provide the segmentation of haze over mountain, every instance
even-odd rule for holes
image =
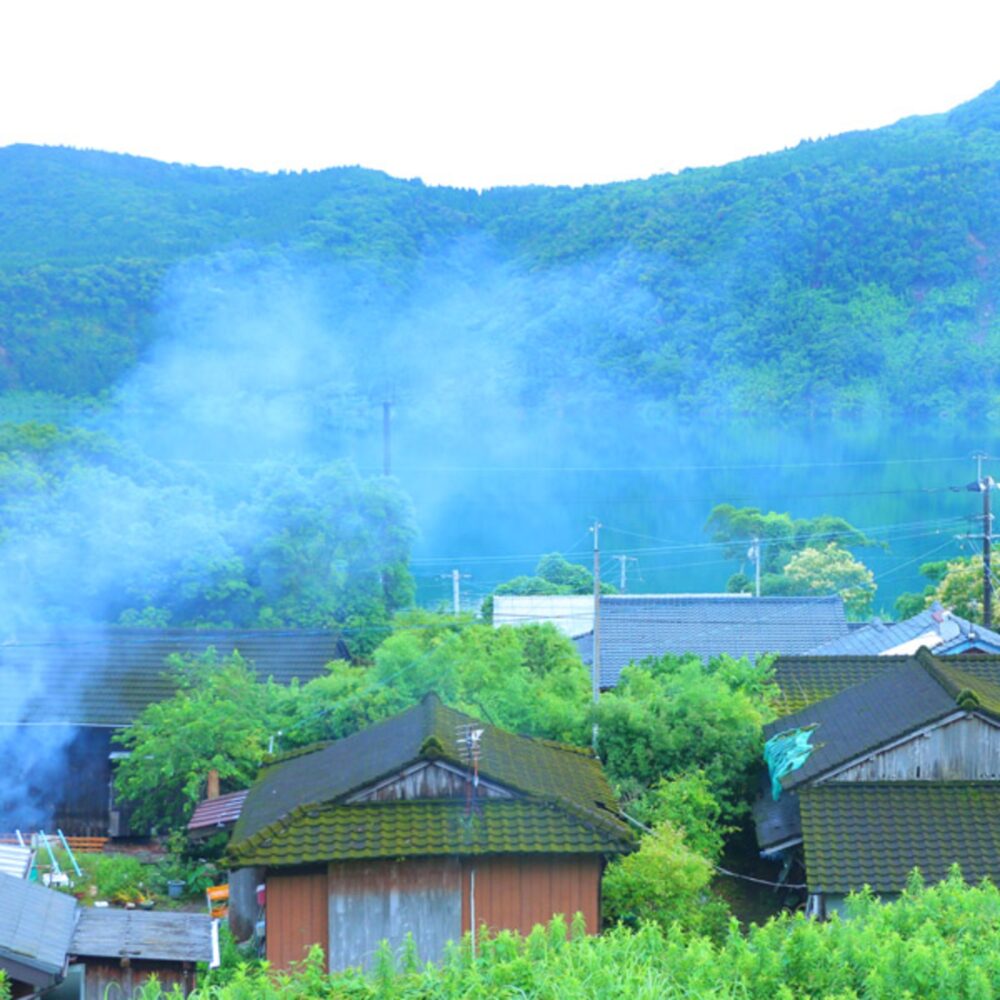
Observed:
[[[195,263],[227,275],[305,275],[334,341],[343,329],[366,327],[366,353],[391,353],[383,332],[427,308],[427,282],[477,316],[478,331],[454,326],[442,350],[459,352],[483,332],[511,346],[504,360],[521,371],[510,387],[533,405],[585,389],[592,398],[630,397],[675,413],[799,417],[867,415],[963,419],[1000,409],[996,391],[1000,338],[996,310],[1000,237],[1000,85],[946,115],[910,118],[876,131],[847,134],[719,168],[596,187],[495,189],[483,192],[428,187],[355,167],[279,176],[180,166],[101,152],[21,146],[0,149],[0,386],[86,396],[110,388],[163,338],[172,323],[169,304]],[[406,372],[382,370],[382,380],[405,381]]]

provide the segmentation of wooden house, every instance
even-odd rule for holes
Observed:
[[[327,662],[347,655],[343,642],[335,632],[320,630],[252,630],[150,629],[94,626],[0,635],[0,739],[10,779],[0,791],[0,831],[9,832],[18,827],[61,828],[67,835],[125,837],[137,832],[130,829],[128,804],[115,800],[112,785],[114,759],[122,753],[111,737],[130,724],[150,704],[172,696],[176,683],[166,667],[171,655],[199,655],[212,648],[222,657],[237,651],[253,665],[259,677],[287,684],[295,677],[304,682],[324,674]]]
[[[787,704],[795,709],[765,728],[766,785],[753,807],[758,842],[764,856],[783,860],[785,873],[803,865],[811,913],[822,915],[841,908],[845,895],[866,885],[885,898],[900,893],[915,866],[929,881],[940,880],[956,862],[971,882],[986,876],[1000,882],[1000,656],[936,656],[922,648],[907,657],[794,657],[777,661],[777,678]]]
[[[633,839],[597,759],[587,750],[514,735],[446,707],[431,694],[418,705],[390,719],[334,743],[278,761],[263,772],[248,793],[228,851],[232,868],[257,867],[265,884],[266,956],[279,969],[302,958],[313,943],[323,946],[331,969],[370,964],[382,939],[397,949],[411,933],[422,961],[440,959],[446,942],[482,926],[526,931],[558,914],[582,914],[590,933],[600,928],[600,884],[607,858],[632,849]]]

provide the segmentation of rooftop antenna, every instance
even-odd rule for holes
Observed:
[[[627,592],[627,565],[629,562],[638,563],[638,558],[633,556],[623,555],[615,555],[611,557],[619,563],[619,588],[622,593]]]
[[[481,741],[485,729],[470,724],[465,724],[457,727],[457,742],[460,754],[468,769],[466,788],[466,814],[468,818],[476,806],[479,777],[478,769],[481,752]]]

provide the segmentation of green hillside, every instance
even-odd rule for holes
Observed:
[[[92,396],[113,385],[162,331],[161,291],[175,267],[190,260],[232,253],[252,267],[274,261],[311,268],[360,267],[388,304],[404,301],[418,289],[429,265],[471,238],[512,273],[538,282],[517,293],[543,319],[524,366],[533,372],[533,389],[571,373],[603,390],[628,393],[687,413],[811,416],[867,414],[956,419],[1000,409],[1000,319],[1000,85],[947,115],[907,119],[881,130],[848,134],[726,166],[631,182],[575,189],[533,187],[476,192],[424,186],[356,167],[278,176],[181,166],[91,151],[15,146],[0,150],[0,389]]]

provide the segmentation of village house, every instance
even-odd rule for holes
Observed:
[[[1000,656],[937,656],[922,647],[910,656],[792,657],[779,659],[775,670],[787,713],[765,728],[767,775],[753,812],[761,854],[783,863],[782,875],[804,871],[811,913],[822,916],[841,909],[846,895],[867,885],[886,899],[900,893],[915,866],[929,882],[940,880],[956,862],[970,882],[986,876],[1000,880]]]
[[[342,740],[282,759],[263,771],[246,798],[228,851],[232,868],[250,870],[265,886],[266,956],[278,969],[303,958],[311,944],[323,945],[331,969],[370,965],[383,938],[396,950],[411,933],[422,961],[440,959],[446,942],[481,927],[526,931],[558,914],[581,914],[590,933],[600,930],[602,873],[608,859],[632,849],[635,842],[597,759],[587,750],[512,734],[444,706],[436,696],[428,695],[416,706]]]
[[[755,660],[767,653],[786,654],[803,653],[819,645],[848,635],[849,629],[841,597],[753,597],[742,595],[604,595],[600,600],[600,686],[603,691],[615,687],[624,668],[648,657],[693,654],[705,661],[723,654]],[[593,665],[593,631],[574,640],[585,664]]]
[[[6,832],[25,822],[41,822],[73,836],[130,836],[128,805],[115,801],[112,785],[114,760],[123,751],[111,740],[115,732],[129,726],[150,703],[170,697],[176,689],[166,665],[170,655],[200,655],[213,648],[222,657],[237,651],[254,666],[258,676],[287,685],[294,677],[304,682],[324,674],[327,662],[346,656],[346,648],[336,633],[323,630],[252,631],[248,630],[150,629],[95,626],[27,632],[0,638],[0,680],[23,697],[0,704],[0,730],[3,734],[8,780],[0,791],[0,808]]]

